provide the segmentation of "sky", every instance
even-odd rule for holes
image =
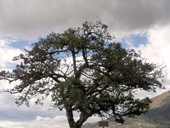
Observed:
[[[143,57],[147,58],[151,62],[162,64],[167,66],[164,70],[165,80],[163,84],[167,89],[163,90],[159,89],[156,93],[147,93],[147,96],[152,96],[157,95],[165,91],[170,90],[170,41],[170,0],[97,0],[0,0],[0,18],[1,16],[0,25],[0,70],[11,70],[15,64],[10,60],[15,56],[22,52],[22,49],[31,47],[31,43],[33,43],[42,37],[44,37],[51,32],[61,33],[66,29],[70,27],[79,27],[83,22],[88,21],[93,22],[100,21],[103,23],[108,25],[109,32],[115,35],[117,39],[121,42],[124,47],[129,48],[133,48],[141,51]],[[49,128],[47,127],[55,128],[68,127],[66,121],[65,112],[61,112],[58,110],[50,110],[50,99],[46,100],[43,106],[37,106],[31,103],[30,107],[20,106],[18,107],[15,103],[15,97],[5,93],[0,93],[0,128],[30,128],[34,127]],[[0,81],[0,88],[3,89],[13,86],[4,81]],[[88,120],[93,122],[97,119],[95,118]],[[143,95],[143,93],[139,93],[139,97]]]

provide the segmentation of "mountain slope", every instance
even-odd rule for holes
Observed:
[[[161,125],[166,125],[168,126],[169,124],[169,127],[167,128],[170,128],[170,96],[170,91],[168,92],[166,92],[158,96],[153,99],[153,103],[152,103],[150,111],[148,112],[149,113],[143,116],[145,120],[148,120],[160,126]]]
[[[151,107],[148,113],[144,115],[134,119],[129,119],[123,124],[119,124],[115,122],[109,121],[109,127],[107,128],[170,128],[170,91],[168,91],[152,99],[152,102]],[[82,128],[99,128],[97,123],[95,124],[87,124]]]

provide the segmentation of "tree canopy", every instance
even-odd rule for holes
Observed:
[[[13,89],[9,90],[10,93],[19,93],[16,103],[20,105],[24,104],[28,105],[30,100],[34,97],[41,96],[36,101],[36,103],[41,103],[46,97],[50,96],[54,107],[61,109],[59,110],[65,109],[70,128],[80,128],[87,119],[93,115],[108,116],[112,116],[117,122],[122,123],[124,122],[124,117],[135,117],[148,111],[150,102],[150,98],[140,99],[134,97],[134,91],[138,89],[149,91],[154,91],[158,87],[163,87],[159,79],[162,78],[162,69],[155,64],[149,63],[137,52],[134,51],[136,50],[123,48],[119,42],[116,42],[113,36],[109,34],[106,25],[99,22],[94,23],[86,22],[79,28],[70,28],[63,33],[51,33],[45,38],[41,39],[33,44],[32,50],[25,49],[23,53],[13,59],[15,61],[19,61],[19,63],[12,72],[6,71],[0,71],[0,79],[8,80],[9,82],[20,81]],[[78,121],[74,121],[74,110],[80,114]]]

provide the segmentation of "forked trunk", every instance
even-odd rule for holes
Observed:
[[[69,125],[70,128],[81,128],[81,127],[86,120],[87,120],[89,116],[81,112],[80,115],[80,117],[78,121],[76,122],[74,121],[73,112],[69,107],[67,107],[66,112],[67,118]]]

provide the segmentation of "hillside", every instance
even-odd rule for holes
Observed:
[[[134,119],[129,119],[123,124],[118,124],[110,120],[109,123],[110,126],[107,128],[170,128],[170,91],[168,91],[152,99],[152,102],[150,110],[147,114],[144,115]],[[97,123],[95,124],[87,124],[82,128],[99,128]]]

